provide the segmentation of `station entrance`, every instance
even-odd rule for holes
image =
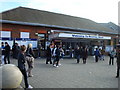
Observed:
[[[105,44],[104,41],[108,41],[111,40],[111,37],[105,36],[101,36],[97,34],[96,35],[94,34],[85,34],[87,33],[83,34],[85,33],[80,34],[76,34],[64,33],[58,33],[53,35],[52,36],[52,42],[53,40],[55,44],[57,44],[61,45],[64,50],[66,56],[67,55],[72,55],[70,54],[75,52],[74,51],[77,46],[82,47],[87,47],[88,51],[89,56],[90,55],[94,55],[94,49],[97,47],[105,48]]]
[[[74,55],[74,51],[77,46],[82,47],[87,47],[88,51],[89,56],[90,55],[94,55],[94,50],[96,46],[99,47],[103,47],[104,45],[103,41],[104,42],[103,40],[99,40],[85,39],[74,39],[66,38],[68,39],[64,38],[65,39],[61,38],[63,39],[55,39],[53,40],[55,44],[57,44],[61,45],[64,50],[65,54],[66,55],[72,57],[71,54],[73,53]]]

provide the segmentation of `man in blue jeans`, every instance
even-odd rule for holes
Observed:
[[[95,53],[94,51],[95,58],[95,62],[98,62],[98,58],[100,54],[100,53],[97,47]]]

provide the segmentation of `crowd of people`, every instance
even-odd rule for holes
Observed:
[[[33,51],[32,48],[32,44],[28,44],[27,48],[25,45],[23,45],[19,46],[18,43],[15,43],[12,48],[12,50],[11,49],[10,45],[6,42],[5,41],[5,46],[3,41],[2,43],[1,41],[1,48],[2,52],[1,63],[4,64],[11,64],[10,57],[10,51],[12,51],[12,56],[13,56],[13,58],[18,60],[18,67],[23,75],[24,76],[25,88],[33,88],[30,84],[29,86],[28,77],[32,77],[33,75],[32,74],[32,70],[34,66],[34,60],[35,56]],[[26,71],[26,65],[25,64],[27,62],[28,68]]]
[[[60,64],[60,59],[63,59],[64,53],[64,51],[60,45],[54,45],[50,44],[47,48],[46,57],[47,55],[46,62],[47,65],[49,61],[51,65],[52,63],[54,67],[58,67],[62,64]],[[52,60],[51,59],[53,59],[53,63]]]
[[[31,87],[33,86],[29,85],[28,81],[28,77],[33,77],[32,70],[34,67],[34,62],[35,56],[34,52],[32,48],[32,44],[30,42],[27,47],[24,45],[19,46],[18,43],[16,43],[12,46],[12,50],[11,49],[10,45],[6,42],[1,42],[1,48],[2,52],[1,63],[4,64],[9,64],[11,63],[10,58],[10,51],[12,51],[12,57],[13,55],[13,58],[18,60],[18,67],[22,73],[24,77],[25,87],[28,88],[33,88]],[[55,67],[59,67],[61,65],[60,60],[63,60],[63,58],[65,54],[65,53],[61,45],[57,45],[49,44],[51,45],[47,46],[46,55],[46,64],[51,64]],[[84,46],[78,46],[78,44],[74,51],[74,56],[76,60],[76,63],[80,63],[80,59],[82,59],[82,63],[85,64],[87,63],[88,53],[88,48]],[[117,57],[117,74],[116,78],[120,77],[119,76],[120,64],[120,47],[119,45],[118,49],[114,50],[116,49],[111,50],[108,55],[109,55],[109,60],[108,64],[110,65],[114,65],[114,58]],[[96,48],[94,51],[95,62],[99,62],[97,61],[102,60],[104,61],[105,60],[104,55],[105,57],[105,50],[103,49]],[[27,62],[28,68],[26,69],[25,63]],[[116,51],[117,50],[119,51]]]

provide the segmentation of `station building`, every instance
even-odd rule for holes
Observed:
[[[107,53],[108,52],[109,52],[111,48],[115,47],[115,46],[118,42],[118,32],[117,30],[113,30],[102,25],[91,20],[84,18],[77,17],[73,16],[67,15],[51,12],[33,9],[31,8],[22,7],[18,7],[13,9],[12,9],[1,13],[2,17],[0,19],[0,23],[2,24],[0,29],[0,40],[4,42],[6,41],[10,44],[11,48],[12,46],[16,41],[19,45],[23,45],[23,44],[27,46],[28,43],[32,43],[33,45],[34,50],[36,50],[40,47],[42,54],[40,55],[45,55],[44,53],[46,49],[47,45],[51,44],[49,43],[60,44],[64,49],[66,54],[69,54],[70,49],[72,49],[76,48],[76,45],[89,47],[91,56],[93,51],[94,47],[104,47]]]

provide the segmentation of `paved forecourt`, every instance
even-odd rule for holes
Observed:
[[[82,59],[81,59],[79,64],[76,63],[76,59],[65,59],[60,61],[62,65],[57,68],[56,68],[49,64],[47,66],[45,63],[45,59],[41,58],[39,59],[35,59],[35,66],[33,70],[33,77],[29,77],[29,83],[35,88],[118,88],[118,79],[115,78],[116,74],[116,60],[115,58],[114,65],[108,65],[109,56],[108,58],[106,55],[105,60],[106,61],[101,61],[99,60],[97,64],[96,62],[95,64],[94,59],[92,56],[87,58],[87,64],[82,64]],[[14,60],[13,58],[12,63],[13,63],[17,65],[17,60]],[[24,86],[23,81],[21,85],[23,88]]]

